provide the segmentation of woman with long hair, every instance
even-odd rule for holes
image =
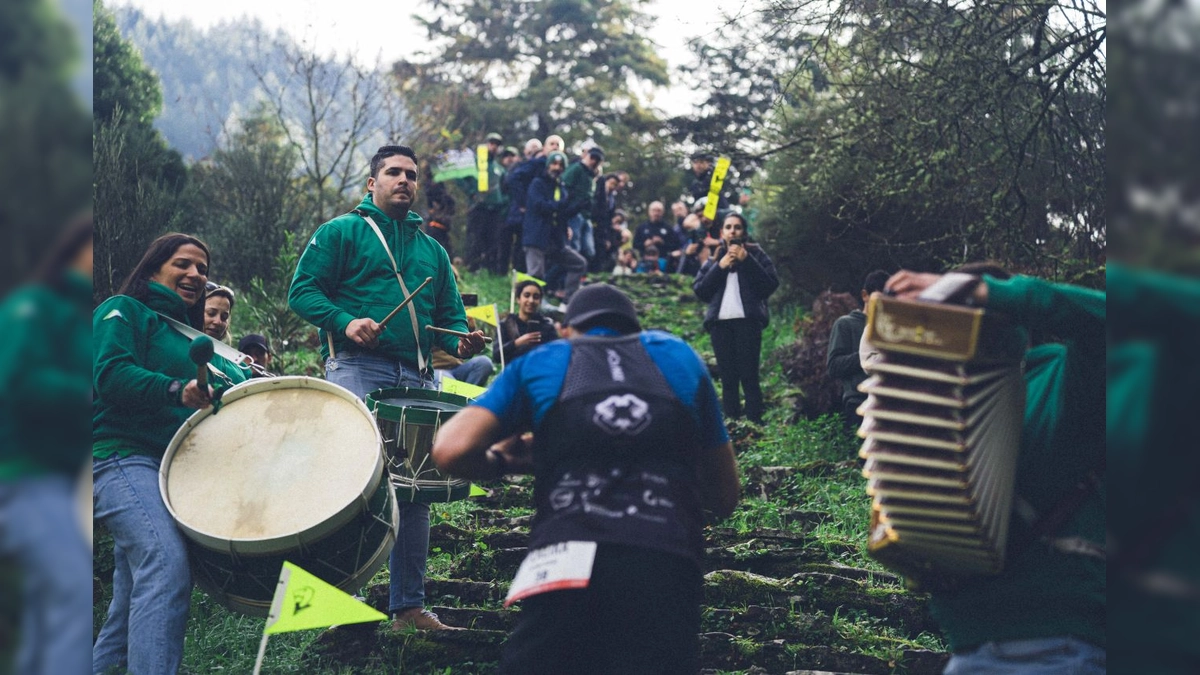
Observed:
[[[207,246],[196,237],[172,232],[155,240],[120,288],[119,294],[104,301],[93,312],[93,501],[96,518],[114,537],[113,598],[104,624],[93,647],[93,672],[176,673],[180,667],[192,586],[185,542],[159,493],[158,477],[161,461],[172,436],[194,411],[211,405],[214,388],[199,385],[189,351],[192,340],[170,320],[197,330],[203,328],[209,253]],[[216,355],[212,362],[232,384],[246,379],[242,369]]]
[[[722,385],[722,404],[725,417],[738,418],[743,414],[753,422],[761,423],[764,410],[759,374],[762,330],[770,323],[766,299],[778,288],[778,279],[773,263],[761,246],[748,240],[748,226],[744,216],[732,212],[724,217],[720,233],[720,242],[714,254],[706,261],[697,274],[692,288],[700,299],[708,303],[704,324],[710,335]],[[743,411],[738,388],[745,392],[745,406]]]
[[[502,349],[504,363],[510,363],[542,344],[558,339],[557,330],[552,320],[540,313],[543,294],[541,285],[534,281],[526,279],[516,283],[514,287],[518,311],[507,315],[501,322],[499,328],[500,338],[493,347],[495,360],[500,361]]]

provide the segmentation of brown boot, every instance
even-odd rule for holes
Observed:
[[[442,623],[434,613],[419,607],[415,607],[399,611],[394,616],[391,626],[392,630],[398,631],[413,628],[420,630],[462,630],[464,628],[448,626]]]

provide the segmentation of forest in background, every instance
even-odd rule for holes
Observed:
[[[347,208],[362,193],[366,159],[382,138],[401,138],[425,157],[473,144],[494,129],[511,141],[560,133],[573,148],[589,137],[607,149],[607,169],[628,171],[635,181],[625,203],[637,215],[651,199],[673,199],[683,190],[687,154],[698,148],[732,157],[737,184],[753,187],[761,221],[757,234],[776,254],[785,282],[804,299],[828,288],[850,291],[874,267],[940,269],[969,260],[996,259],[1019,271],[1090,284],[1101,284],[1107,228],[1105,205],[1106,14],[1102,4],[1087,0],[1011,3],[878,3],[765,0],[748,5],[712,42],[692,41],[692,63],[672,72],[644,36],[647,17],[639,0],[498,3],[487,0],[427,0],[427,48],[412,59],[365,70],[343,57],[321,58],[251,22],[201,31],[188,24],[153,21],[125,7],[114,15],[96,1],[95,196],[103,250],[96,286],[98,296],[108,294],[150,237],[169,228],[197,232],[213,244],[216,279],[244,286],[268,277],[284,248],[300,246],[317,225]],[[670,117],[647,105],[637,92],[679,81],[704,94],[704,103],[686,115]]]

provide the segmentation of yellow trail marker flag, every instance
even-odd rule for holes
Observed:
[[[514,270],[514,283],[527,280],[532,281],[544,287],[547,282],[525,273]]]
[[[470,399],[476,398],[487,390],[486,388],[465,382],[448,378],[442,378],[442,391],[463,396]]]
[[[483,305],[469,308],[465,312],[466,316],[471,317],[489,324],[493,326],[498,326],[498,319],[496,312],[495,305]]]
[[[487,496],[487,491],[477,485],[473,483],[470,486],[469,497]]]
[[[730,157],[720,157],[716,162],[703,214],[706,219],[711,220],[715,219],[719,200],[719,195],[731,163]]]
[[[478,183],[477,192],[482,193],[488,192],[489,187],[488,146],[485,144],[477,146],[476,162],[478,173]]]
[[[386,620],[387,616],[290,562],[284,561],[266,624],[265,634],[272,634],[355,623]]]

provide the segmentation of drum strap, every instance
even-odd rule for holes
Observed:
[[[221,341],[213,339],[215,353],[242,368],[250,369],[253,361],[249,356]],[[194,339],[201,336],[211,337],[187,325],[161,313],[157,314],[173,328],[189,339]]]
[[[406,298],[411,295],[400,273],[395,259],[380,229],[369,215],[361,211],[356,211],[370,226],[378,238],[387,254],[404,297]],[[423,375],[427,369],[426,364],[421,347],[418,320],[414,304],[410,302],[407,306],[414,334],[419,369]]]

